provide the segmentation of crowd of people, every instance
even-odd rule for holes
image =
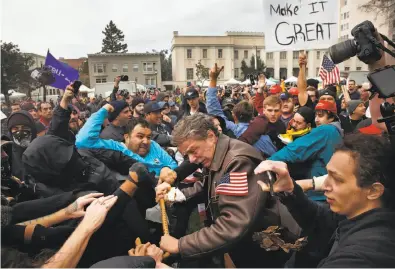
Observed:
[[[395,156],[385,124],[378,122],[381,100],[376,97],[370,100],[369,84],[358,85],[350,78],[347,85],[330,85],[320,88],[317,80],[307,79],[304,70],[308,59],[302,52],[298,59],[300,68],[296,85],[268,87],[264,73],[259,75],[255,85],[219,87],[217,80],[223,69],[215,64],[209,71],[210,81],[207,89],[192,85],[173,91],[150,91],[139,93],[129,93],[119,87],[121,76],[115,79],[113,91],[109,97],[76,95],[71,83],[56,102],[34,102],[30,100],[1,107],[7,118],[2,121],[2,213],[2,267],[92,268],[242,267],[393,267],[395,263],[395,201],[394,164]],[[166,202],[166,212],[162,212],[158,203],[163,198]],[[169,235],[162,228],[168,223]],[[166,213],[168,222],[161,217]]]

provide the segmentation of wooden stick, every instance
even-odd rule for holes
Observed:
[[[169,231],[167,217],[165,203],[164,199],[163,198],[159,200],[160,209],[161,209],[162,226],[164,235],[169,235]],[[169,252],[165,252],[163,255],[163,258],[166,258],[170,256],[170,254]]]
[[[162,225],[164,235],[169,235],[169,230],[168,226],[166,210],[165,206],[165,202],[163,198],[159,200],[160,207],[161,211]]]

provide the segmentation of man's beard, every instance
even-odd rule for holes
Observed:
[[[140,116],[143,116],[144,115],[144,111],[143,110],[141,111],[135,110],[136,114]]]

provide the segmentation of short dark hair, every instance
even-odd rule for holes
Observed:
[[[172,140],[173,144],[177,146],[183,142],[190,138],[202,139],[206,139],[208,135],[209,130],[213,131],[216,136],[219,136],[219,133],[212,120],[212,117],[202,113],[196,113],[190,116],[184,117],[176,124],[172,133]]]
[[[42,105],[45,104],[52,105],[48,102],[41,102],[37,107],[37,109],[41,111],[42,109]]]
[[[20,103],[16,102],[17,103],[12,103],[11,106],[19,106],[20,108]]]
[[[328,115],[328,119],[333,119],[333,122],[339,121],[339,119],[338,115],[337,115],[334,113],[330,111],[325,110],[321,110],[324,111],[322,112]]]
[[[125,134],[130,134],[134,129],[137,125],[139,125],[144,128],[150,128],[149,125],[149,124],[144,118],[140,117],[137,118],[133,117],[128,123],[125,127]]]
[[[233,107],[233,112],[236,118],[241,122],[247,123],[250,122],[253,116],[253,108],[251,104],[247,101],[242,101],[235,105],[234,109]]]
[[[352,79],[350,79],[349,82],[352,82],[350,81],[354,82],[355,85],[356,83],[356,81]]]
[[[395,208],[395,181],[393,178],[395,174],[395,168],[394,163],[395,157],[395,153],[388,138],[379,136],[358,133],[345,136],[343,141],[336,149],[336,151],[348,152],[355,162],[355,173],[357,180],[357,185],[360,187],[367,187],[376,182],[381,183],[385,188],[384,195],[381,197],[382,205],[388,208]]]

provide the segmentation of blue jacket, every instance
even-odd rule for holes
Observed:
[[[237,123],[237,124],[233,122],[228,120],[224,114],[220,104],[217,98],[217,88],[208,88],[206,95],[206,105],[208,113],[214,115],[222,117],[226,123],[226,128],[232,131],[237,138],[238,138],[245,132],[249,125],[249,123]],[[270,156],[275,153],[277,149],[272,142],[268,135],[262,135],[260,138],[253,146],[255,148],[259,151],[264,153]]]
[[[102,107],[98,112],[92,114],[83,127],[77,135],[75,144],[78,149],[106,149],[119,151],[126,155],[147,166],[148,170],[158,175],[160,174],[160,170],[164,167],[169,167],[172,169],[176,168],[177,164],[155,141],[151,141],[149,152],[145,157],[142,157],[129,150],[123,143],[109,139],[103,139],[99,137],[102,123],[108,115],[108,111]]]
[[[335,147],[338,144],[342,142],[342,131],[338,122],[334,123],[320,126],[316,128],[313,128],[311,132],[297,139],[271,156],[269,160],[282,161],[288,163],[302,163],[308,161],[312,163],[311,169],[306,178],[312,178],[315,176],[319,176],[327,174],[326,166],[334,153]]]

